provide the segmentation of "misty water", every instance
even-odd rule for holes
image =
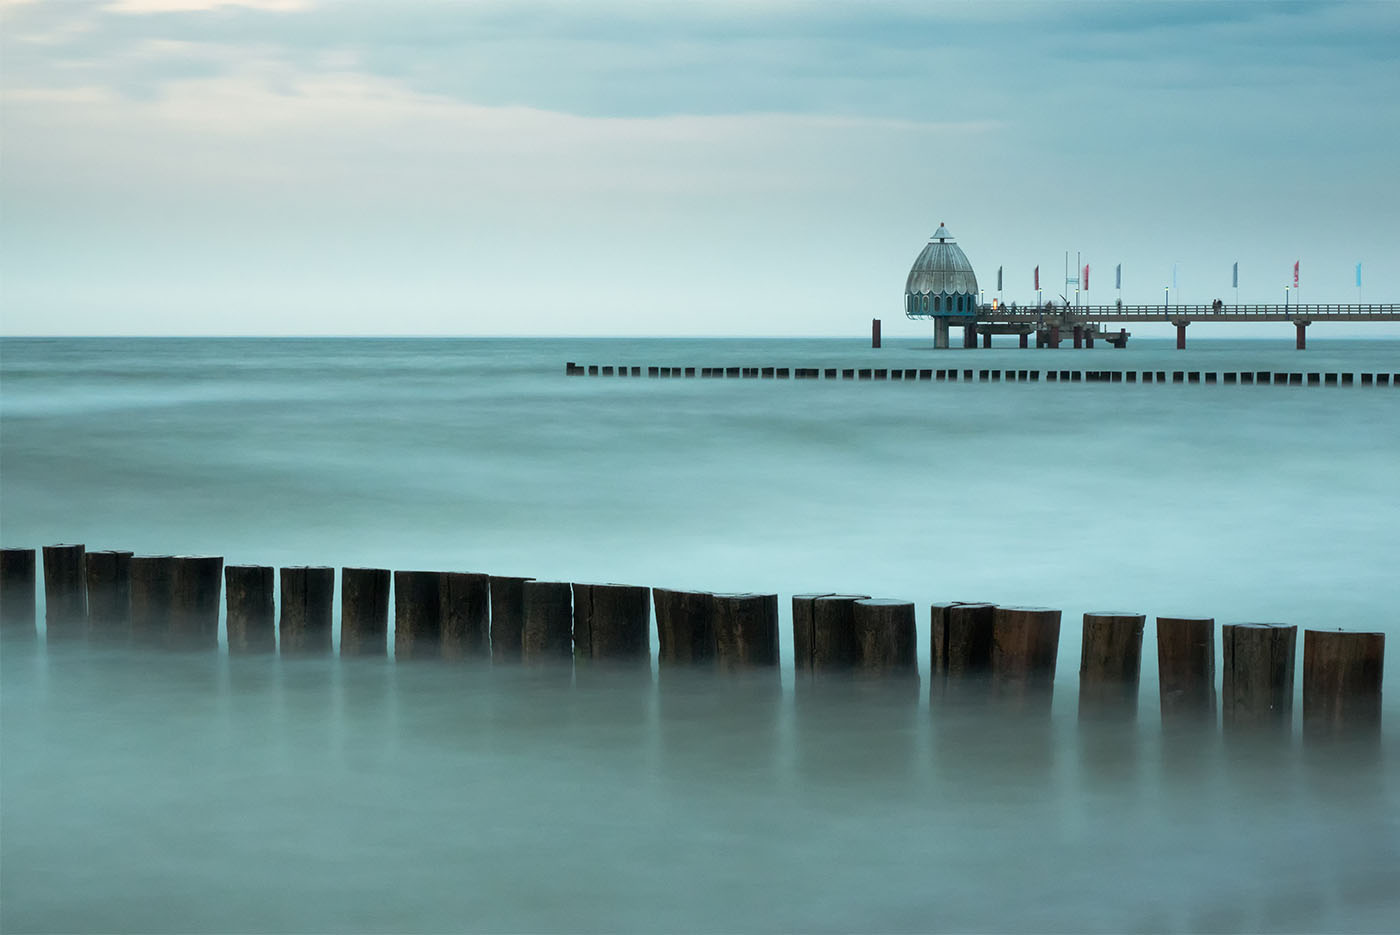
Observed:
[[[1400,371],[1400,341],[1326,341],[1214,341],[1192,335],[1188,351],[1136,337],[1125,350],[930,350],[927,342],[832,340],[28,340],[0,341],[0,535],[7,547],[83,541],[90,548],[224,556],[228,563],[378,565],[781,595],[783,669],[746,678],[705,674],[171,654],[10,638],[0,648],[0,918],[4,931],[1391,931],[1400,915],[1400,818],[1393,690],[1379,741],[1321,747],[1294,733],[1248,739],[1160,723],[1152,626],[1145,637],[1141,702],[1134,722],[1079,721],[1076,698],[1080,614],[1107,609],[1383,631],[1400,635],[1400,389],[1372,387],[677,380],[565,377],[565,361],[618,365]],[[1055,703],[1045,716],[1017,716],[969,698],[929,698],[927,604],[951,599],[1051,606],[1065,611]],[[788,598],[809,591],[857,592],[918,602],[922,685],[793,681]]]

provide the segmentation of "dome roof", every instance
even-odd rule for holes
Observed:
[[[914,262],[906,282],[906,294],[962,294],[976,296],[978,292],[977,281],[970,263],[961,248],[954,241],[946,227],[942,223]]]

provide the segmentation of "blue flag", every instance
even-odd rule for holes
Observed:
[[[1238,262],[1236,261],[1233,266],[1232,285],[1234,288],[1238,288]]]
[[[998,291],[1001,291],[1003,287],[1003,269],[1000,265],[998,269],[997,282],[997,287]]]
[[[1356,277],[1356,285],[1359,289],[1362,284],[1362,263],[1358,262],[1355,267]]]
[[[1116,269],[1116,288],[1121,290],[1121,263],[1118,263]]]

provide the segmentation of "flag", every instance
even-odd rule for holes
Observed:
[[[1358,262],[1355,267],[1356,283],[1357,288],[1362,287],[1362,263]]]
[[[1293,269],[1293,285],[1296,290],[1299,286],[1299,271],[1300,261],[1295,261]]]
[[[997,285],[997,290],[1002,292],[1003,286],[1003,267],[999,266],[998,268]]]
[[[1086,263],[1083,270],[1083,287],[1084,291],[1088,291],[1089,285],[1089,280],[1090,266]]]
[[[1040,290],[1039,269],[1038,264],[1034,271],[1034,288],[1038,291]]]
[[[1121,290],[1121,263],[1119,263],[1116,268],[1116,289]]]
[[[1232,286],[1237,289],[1238,287],[1238,261],[1236,261],[1233,266],[1232,277]]]

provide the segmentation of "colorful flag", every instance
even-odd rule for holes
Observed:
[[[1295,261],[1293,269],[1293,285],[1296,290],[1299,286],[1299,271],[1300,261]]]
[[[1362,263],[1358,262],[1355,267],[1356,281],[1356,285],[1359,289],[1362,285]]]
[[[1232,279],[1232,286],[1237,289],[1238,287],[1238,261],[1236,261],[1233,266]]]
[[[1116,268],[1116,289],[1121,290],[1121,263],[1119,263]]]
[[[999,266],[998,268],[997,285],[997,290],[1000,291],[1003,289],[1003,267]]]
[[[1038,264],[1034,271],[1034,288],[1038,291],[1040,290],[1039,269]]]

